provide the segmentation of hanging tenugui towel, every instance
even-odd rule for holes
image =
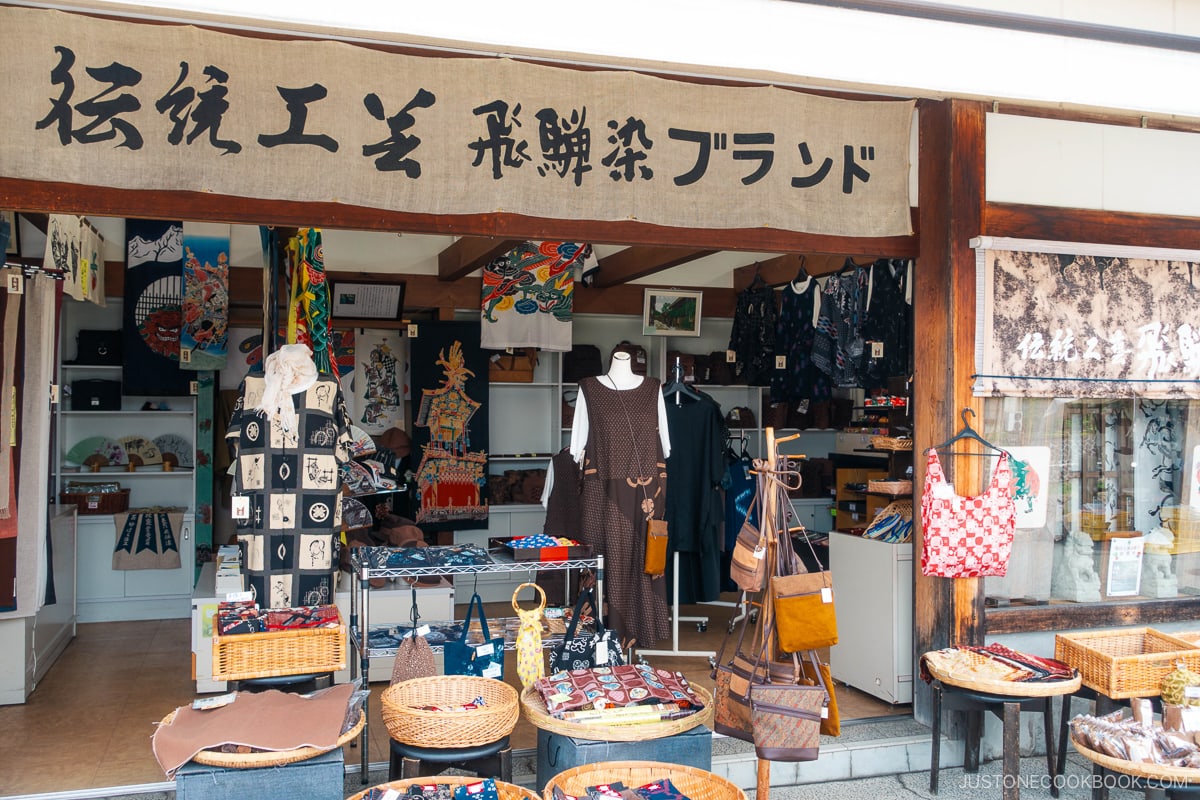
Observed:
[[[123,332],[123,350],[124,364],[122,390],[125,395],[189,395],[189,383],[195,376],[180,369],[180,338],[182,322],[183,258],[181,223],[130,219],[126,221],[127,265],[124,283]]]
[[[414,449],[421,457],[416,473],[418,504],[415,521],[425,530],[483,528],[487,526],[486,479],[488,436],[488,402],[487,359],[479,345],[480,329],[478,322],[426,322],[419,325],[416,336],[410,338],[411,376],[413,391],[414,422],[410,428]]]
[[[180,508],[136,510],[113,514],[117,537],[112,559],[112,570],[177,569],[181,567],[181,560],[178,544],[178,536],[183,523],[184,509]]]
[[[995,576],[1006,576],[1015,528],[1016,510],[1013,498],[1012,475],[1007,453],[1001,453],[989,485],[983,493],[973,497],[959,496],[946,480],[936,451],[931,449],[928,455],[925,483],[921,500],[923,536],[921,565],[923,575],[953,578]]]
[[[487,349],[502,349],[510,347],[534,347],[554,351],[570,351],[572,344],[572,318],[573,294],[576,269],[589,273],[597,262],[590,244],[569,242],[524,242],[490,263],[483,269],[481,314],[482,324],[481,345]]]
[[[236,531],[243,548],[243,569],[260,605],[276,608],[330,603],[332,599],[333,535],[340,526],[340,496],[339,465],[349,459],[350,425],[340,387],[334,375],[317,372],[306,345],[286,345],[267,357],[262,375],[246,375],[225,437],[237,447],[231,500]]]
[[[103,237],[84,218],[80,218],[81,274],[86,275],[87,282],[85,291],[86,299],[100,306],[106,306],[105,287],[105,270],[103,258]]]
[[[352,407],[352,420],[368,434],[379,435],[393,427],[404,428],[406,424],[405,403],[405,341],[396,331],[376,330],[363,330],[357,338],[354,353],[354,390],[347,398],[348,405]]]
[[[183,368],[189,370],[218,370],[225,368],[227,347],[230,226],[200,223],[185,223],[183,229],[183,323],[180,338],[180,361]]]
[[[311,350],[314,363],[320,372],[332,372],[329,325],[330,307],[323,257],[322,235],[319,228],[301,228],[295,237],[289,241],[289,254],[291,261],[291,269],[289,274],[290,294],[287,343],[307,344]]]

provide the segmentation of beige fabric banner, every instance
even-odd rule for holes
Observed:
[[[194,28],[112,21],[49,10],[0,7],[0,29],[15,46],[0,48],[0,160],[5,176],[131,189],[188,190],[257,198],[336,202],[392,210],[437,214],[513,213],[557,219],[635,220],[670,226],[721,228],[770,227],[821,234],[872,237],[910,234],[909,143],[914,101],[844,101],[767,87],[736,88],[699,85],[627,72],[574,70],[489,58],[429,58],[386,53],[344,43],[255,39]]]

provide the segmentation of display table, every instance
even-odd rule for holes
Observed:
[[[344,767],[343,750],[339,747],[314,757],[286,764],[257,768],[236,768],[208,766],[192,761],[181,767],[175,774],[176,800],[244,800],[251,798],[285,797],[289,800],[341,800],[344,796]]]

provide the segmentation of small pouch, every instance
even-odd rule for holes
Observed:
[[[667,557],[668,533],[668,525],[666,520],[652,519],[647,521],[647,533],[644,564],[644,573],[653,576],[662,576],[665,572]]]

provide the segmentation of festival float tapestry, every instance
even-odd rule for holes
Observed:
[[[180,369],[180,339],[183,317],[183,228],[180,222],[128,219],[126,223],[127,257],[123,314],[123,350],[124,364],[122,390],[124,395],[187,396],[195,374]]]
[[[354,398],[351,413],[354,423],[370,435],[381,434],[393,427],[404,428],[406,419],[405,409],[406,385],[405,340],[395,331],[366,329],[359,334],[354,355],[353,391],[346,391],[348,398]]]
[[[417,488],[416,521],[424,530],[486,528],[488,514],[486,486],[488,434],[488,401],[487,358],[480,346],[480,325],[476,322],[424,322],[417,326],[416,336],[410,338],[410,346],[414,418],[410,430],[415,452],[421,455],[415,474]]]
[[[180,340],[180,358],[182,368],[188,370],[219,370],[225,367],[227,350],[229,301],[229,268],[230,226],[201,223],[185,223],[183,230],[183,321]]]

